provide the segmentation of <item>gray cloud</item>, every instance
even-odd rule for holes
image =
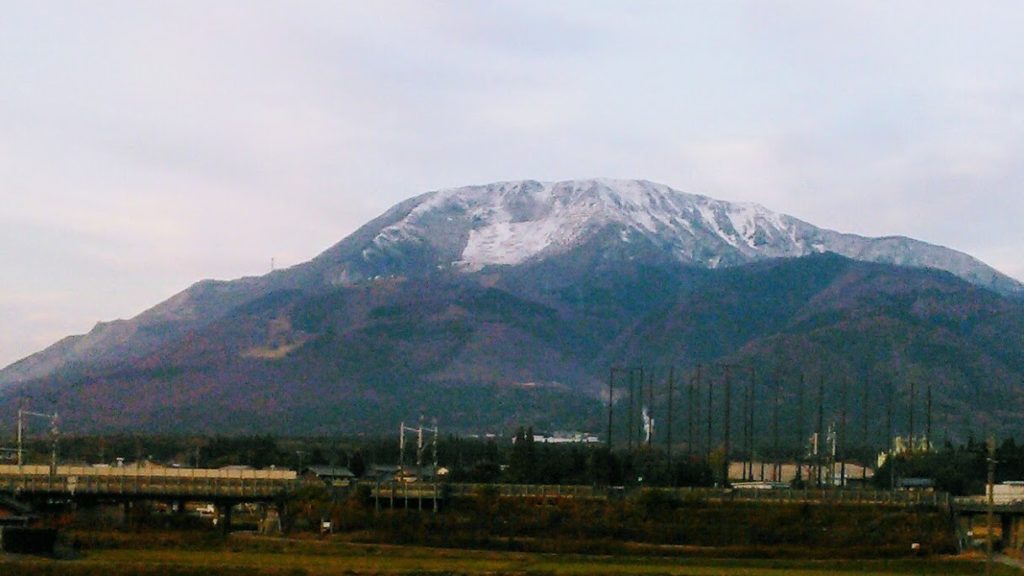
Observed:
[[[628,2],[227,2],[7,3],[0,29],[0,251],[7,262],[0,270],[0,366],[69,333],[87,331],[96,320],[131,316],[199,279],[264,273],[272,256],[283,266],[310,258],[392,204],[428,189],[515,178],[640,177],[727,199],[755,201],[820,225],[869,235],[902,234],[964,250],[1022,279],[1024,167],[1024,88],[1016,56],[1024,52],[1024,11],[1015,3]]]

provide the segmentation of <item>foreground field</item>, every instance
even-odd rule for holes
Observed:
[[[878,560],[817,560],[626,557],[473,551],[404,546],[360,545],[336,542],[273,540],[240,537],[232,539],[215,549],[193,550],[174,548],[122,549],[101,549],[89,551],[74,559],[60,560],[37,558],[0,558],[0,572],[6,576],[29,574],[76,575],[237,575],[248,574],[281,575],[308,575],[351,574],[355,575],[424,574],[505,575],[640,575],[644,574],[710,576],[714,575],[763,576],[791,575],[806,576],[855,574],[860,575],[984,574],[984,564],[976,559],[943,557],[926,559]],[[994,574],[1020,574],[1015,569],[996,565]]]

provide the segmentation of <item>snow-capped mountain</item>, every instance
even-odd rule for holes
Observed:
[[[557,256],[594,240],[625,244],[641,241],[680,263],[709,268],[737,265],[764,259],[832,252],[858,260],[946,270],[968,281],[1007,294],[1024,293],[1024,285],[961,252],[902,237],[870,238],[822,229],[792,217],[749,203],[732,203],[678,191],[667,186],[641,180],[588,179],[557,182],[518,181],[448,189],[427,193],[397,207],[384,216],[386,221],[373,223],[317,259],[333,263],[326,281],[345,284],[375,276],[403,275],[416,268],[450,268],[472,273],[494,266],[514,266]]]
[[[391,430],[404,418],[425,412],[444,415],[457,428],[480,431],[494,423],[582,427],[603,421],[608,366],[618,364],[690,367],[721,362],[829,376],[838,365],[848,374],[872,375],[873,397],[882,398],[881,384],[912,375],[933,383],[947,423],[965,414],[990,414],[992,424],[1020,422],[1018,415],[1001,412],[1024,401],[1024,359],[1019,338],[1006,337],[1024,332],[1024,298],[1021,284],[963,253],[905,238],[868,238],[826,230],[757,205],[729,203],[647,182],[596,179],[549,183],[520,181],[433,191],[402,202],[308,262],[259,277],[200,282],[131,319],[98,324],[89,334],[69,337],[0,371],[0,417],[24,395],[49,399],[71,429],[247,432],[273,430],[290,433]],[[977,394],[980,385],[1002,381],[1001,395]]]
[[[215,322],[249,302],[281,290],[313,292],[389,277],[420,277],[440,272],[460,276],[501,271],[506,279],[516,276],[515,270],[543,263],[547,266],[524,282],[551,281],[552,275],[573,274],[573,267],[592,266],[597,262],[612,268],[624,262],[655,262],[660,266],[683,265],[711,269],[731,267],[761,260],[832,252],[857,260],[943,270],[1004,295],[1024,295],[1024,285],[964,253],[902,237],[869,238],[822,229],[755,204],[732,203],[678,191],[667,186],[641,180],[584,179],[559,182],[516,181],[432,191],[400,203],[309,262],[260,277],[228,281],[203,281],[131,319],[98,324],[89,334],[67,338],[0,371],[0,384],[39,378],[62,371],[142,357],[169,342]],[[588,254],[580,260],[569,255]]]

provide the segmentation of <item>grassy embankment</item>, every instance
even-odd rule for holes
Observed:
[[[912,543],[919,544],[919,555],[955,554],[955,542],[948,514],[939,508],[833,503],[822,504],[685,501],[654,492],[616,501],[578,500],[531,502],[484,493],[472,498],[458,499],[439,514],[386,510],[375,512],[372,505],[353,498],[330,514],[311,506],[312,518],[331,517],[333,525],[351,541],[531,552],[627,555],[702,555],[740,557],[833,558],[893,558],[910,556]]]
[[[842,504],[821,505],[736,502],[711,503],[673,499],[655,493],[613,501],[572,500],[538,501],[498,497],[485,491],[477,496],[453,501],[439,513],[376,509],[373,502],[357,495],[340,502],[321,499],[314,493],[289,505],[290,538],[273,538],[236,534],[226,539],[214,529],[155,530],[139,519],[134,531],[103,530],[72,520],[64,540],[77,543],[80,553],[75,560],[22,559],[0,565],[0,575],[13,576],[20,574],[212,574],[549,574],[553,575],[718,574],[753,576],[787,574],[983,574],[980,562],[949,557],[954,547],[947,513],[935,508]],[[302,530],[329,516],[338,533],[322,540]],[[911,543],[919,543],[921,558],[911,558]]]

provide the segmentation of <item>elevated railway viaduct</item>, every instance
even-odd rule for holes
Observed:
[[[297,473],[291,470],[205,469],[63,466],[52,467],[43,465],[0,465],[0,493],[18,501],[29,502],[68,501],[79,503],[160,501],[181,504],[187,501],[211,502],[217,506],[224,518],[223,529],[230,530],[232,506],[242,503],[266,503],[278,501],[297,485]]]

